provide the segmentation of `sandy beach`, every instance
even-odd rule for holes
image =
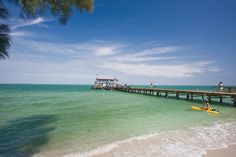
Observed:
[[[230,147],[224,148],[223,148],[215,150],[209,150],[208,149],[207,154],[202,155],[202,157],[235,157],[236,151],[236,144],[232,145],[228,146]]]

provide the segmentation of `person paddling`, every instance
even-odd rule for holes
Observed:
[[[211,107],[210,103],[206,103],[207,107],[207,110],[211,108]]]
[[[207,110],[211,108],[211,107],[210,103],[206,102],[208,103],[204,103],[203,101],[203,105],[206,105],[206,109],[205,107],[204,110]]]

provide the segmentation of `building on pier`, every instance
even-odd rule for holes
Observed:
[[[92,88],[95,89],[112,89],[117,87],[118,85],[118,79],[114,78],[99,78],[97,77]]]

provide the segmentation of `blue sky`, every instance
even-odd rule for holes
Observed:
[[[100,77],[117,77],[121,83],[138,84],[149,84],[154,81],[158,84],[181,85],[217,85],[219,81],[223,81],[227,85],[236,85],[235,61],[236,57],[236,1],[232,0],[151,0],[147,1],[127,0],[96,0],[95,7],[93,13],[80,13],[75,10],[66,26],[58,24],[57,19],[48,15],[44,16],[40,16],[33,20],[23,21],[13,15],[7,22],[11,25],[12,45],[9,59],[0,61],[1,83],[51,83],[74,84],[84,84],[93,83],[97,73]]]

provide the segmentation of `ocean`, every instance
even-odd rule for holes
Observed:
[[[185,101],[187,100],[143,95],[115,91],[101,90],[92,90],[90,85],[35,85],[13,84],[0,84],[0,156],[33,156],[37,157],[46,156],[63,156],[67,157],[74,156],[109,156],[119,157],[158,156],[162,157],[166,156],[197,157],[205,153],[207,149],[213,149],[225,147],[236,142],[236,107],[229,104],[220,104],[216,101],[211,105],[222,112],[219,116],[200,111],[193,111],[191,108],[192,105],[198,106],[202,104],[198,101]],[[205,90],[212,90],[213,86],[162,86],[162,88],[194,89]]]

